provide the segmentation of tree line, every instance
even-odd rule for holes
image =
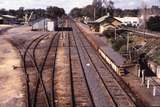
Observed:
[[[23,20],[26,14],[29,16],[33,11],[33,15],[32,19],[37,19],[41,17],[52,18],[63,17],[61,16],[65,15],[65,10],[62,8],[61,8],[54,6],[49,6],[45,9],[26,9],[23,7],[18,8],[20,9],[15,10],[13,9],[7,10],[3,8],[4,9],[0,9],[0,15],[12,15],[17,17],[18,18],[23,18]]]
[[[105,15],[110,14],[110,16],[121,17],[127,16],[131,16],[135,17],[139,15],[139,9],[125,9],[123,10],[119,8],[118,9],[114,7],[114,2],[112,1],[111,0],[105,3],[104,3],[101,1],[93,0],[93,3],[90,5],[88,5],[83,8],[73,8],[70,13],[71,16],[75,18],[75,17],[79,17],[86,16],[90,18],[92,20],[93,20],[95,16],[95,19],[97,19]]]

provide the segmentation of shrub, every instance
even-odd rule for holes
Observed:
[[[156,17],[151,17],[147,23],[147,27],[149,30],[156,31],[160,31],[160,16],[154,16]]]
[[[114,40],[112,41],[113,45],[112,44],[113,49],[116,49],[114,50],[119,51],[121,47],[127,43],[127,40],[122,38],[118,38],[120,39]]]
[[[108,38],[112,38],[114,34],[114,31],[112,30],[107,30],[103,32],[103,36],[104,35]]]

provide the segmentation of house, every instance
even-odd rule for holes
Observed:
[[[113,17],[107,16],[109,15],[106,15],[100,18],[95,21],[91,21],[87,23],[89,24],[91,29],[97,32],[103,33],[105,30],[116,29],[120,28],[122,24],[122,22],[117,19]]]
[[[3,24],[18,24],[18,18],[14,16],[10,15],[0,15],[0,23]]]
[[[98,23],[95,21],[88,21],[87,23],[92,31],[97,32],[99,32],[99,23]]]
[[[36,31],[37,30],[50,31],[54,31],[55,29],[55,21],[52,20],[47,18],[42,18],[38,19],[32,22],[32,30]]]
[[[132,27],[138,27],[140,24],[140,19],[137,17],[121,17],[123,18],[119,17],[115,17],[116,19],[121,21],[122,23],[122,25]]]
[[[3,19],[4,18],[0,17],[0,24],[3,24]]]

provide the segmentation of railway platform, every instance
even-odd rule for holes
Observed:
[[[126,75],[121,77],[127,85],[131,91],[132,92],[134,93],[134,97],[136,97],[139,102],[138,103],[143,107],[143,106],[146,107],[160,107],[160,101],[159,103],[160,95],[160,79],[159,79],[156,77],[146,77],[145,81],[146,84],[144,85],[141,84],[142,80],[143,79],[139,78],[137,74],[138,74],[138,69],[136,67],[132,67],[129,69],[129,73]],[[77,22],[77,24],[82,30],[90,40],[94,41],[100,46],[106,47],[111,46],[107,43],[107,39],[100,34],[90,31],[88,26],[81,23]],[[148,89],[147,86],[147,80],[150,79],[150,86]],[[156,86],[155,96],[153,96],[153,87]]]

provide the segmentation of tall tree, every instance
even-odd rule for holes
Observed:
[[[70,15],[74,18],[83,16],[82,15],[82,11],[81,13],[82,9],[80,8],[73,8],[70,13]]]
[[[148,23],[147,21],[147,26],[149,30],[156,31],[160,31],[160,16],[156,16],[154,17],[150,17]]]
[[[65,12],[63,8],[59,8],[54,6],[53,8],[53,6],[49,6],[48,8],[47,6],[46,12],[48,17],[51,18],[55,18],[60,17],[65,14]]]
[[[102,5],[103,5],[103,4],[102,0],[93,0],[92,4],[94,8],[94,19],[96,19],[102,17],[104,14],[104,9]]]
[[[20,7],[17,11],[17,14],[18,18],[23,18],[25,16],[24,7]]]
[[[7,10],[6,11],[3,7],[1,10],[0,8],[0,14],[4,15],[8,13]]]
[[[110,0],[109,1],[107,0],[103,0],[103,4],[105,9],[106,9],[106,14],[110,13],[109,14],[112,18],[114,14],[114,2]]]
[[[108,13],[109,13],[111,17],[113,17],[114,11],[114,2],[110,0],[108,3],[108,8],[107,6]]]

